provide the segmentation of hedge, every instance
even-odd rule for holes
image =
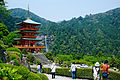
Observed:
[[[2,66],[7,67],[18,68],[17,73],[18,74],[22,75],[22,78],[18,80],[50,80],[43,74],[36,74],[32,72],[31,72],[24,66],[19,66],[9,65],[4,63],[0,63],[0,67],[4,67]]]
[[[77,78],[84,79],[90,79],[88,80],[93,79],[92,73],[92,69],[84,68],[79,68],[81,69],[77,69],[76,76]],[[66,76],[71,77],[72,76],[72,72],[69,72],[70,69],[68,68],[57,68],[56,71],[56,75]],[[51,74],[49,73],[51,73],[51,69],[49,68],[43,68],[43,73]]]
[[[120,72],[113,71],[109,71],[110,74],[109,77],[111,80],[120,80]]]
[[[79,68],[78,70],[77,68],[76,76],[77,78],[84,79],[90,79],[88,80],[93,79],[92,70],[93,69],[87,68]],[[71,77],[72,75],[72,73],[68,71],[71,69],[67,68],[57,68],[56,71],[56,75],[67,76]],[[120,72],[113,71],[109,71],[110,75],[109,76],[110,80],[119,80],[120,78]],[[51,73],[51,69],[49,68],[43,68],[43,73],[47,73],[50,74]],[[102,69],[100,73],[101,75],[102,71]],[[34,69],[36,69],[35,67]]]

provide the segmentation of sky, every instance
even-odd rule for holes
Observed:
[[[69,20],[75,17],[76,17],[76,18],[80,16],[84,17],[86,15],[93,14],[102,13],[112,9],[119,8],[120,8],[120,0],[5,0],[7,3],[8,9],[15,8],[22,8],[27,10],[28,4],[29,4],[30,11],[41,17],[51,21],[58,22],[58,21]]]

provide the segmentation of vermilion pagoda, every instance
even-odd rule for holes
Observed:
[[[37,46],[38,42],[42,40],[38,37],[36,35],[40,33],[39,30],[38,25],[39,27],[40,23],[34,21],[29,18],[29,8],[28,11],[28,16],[27,20],[24,21],[17,24],[17,25],[22,27],[18,28],[18,29],[20,32],[19,33],[21,34],[20,38],[17,38],[14,40],[19,41],[20,41],[21,45],[18,45],[18,43],[15,47],[20,49],[21,50],[25,48],[27,51],[32,52],[36,51],[36,53],[41,51],[42,48],[45,48],[45,46]]]

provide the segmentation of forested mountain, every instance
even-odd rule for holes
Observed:
[[[8,28],[9,31],[13,31],[17,29],[16,27],[16,23],[20,22],[26,19],[27,17],[27,11],[23,9],[19,8],[14,8],[16,9],[11,9],[9,10],[10,14],[9,12],[10,15],[5,16],[5,15],[0,14],[0,21],[5,24]],[[45,19],[38,16],[31,12],[30,13],[30,18],[33,20],[38,22],[42,24],[42,27],[45,26],[50,23],[50,21],[46,20]],[[52,23],[53,22],[51,22],[51,23]]]
[[[53,54],[78,54],[78,55],[82,54],[95,55],[101,52],[106,55],[109,56],[113,55],[120,56],[120,8],[118,8],[102,13],[92,15],[87,15],[84,17],[74,18],[68,21],[62,21],[61,23],[57,23],[46,20],[30,12],[30,16],[32,20],[39,22],[42,24],[40,27],[41,34],[46,35],[48,35],[49,39],[48,41],[49,41],[50,48]],[[26,19],[27,14],[26,10],[25,10],[18,8],[17,9],[13,9],[11,10],[12,12],[10,18],[3,18],[6,20],[3,20],[4,24],[6,24],[6,27],[7,25],[9,30],[13,29],[11,28],[9,28],[15,26],[15,23],[19,22]],[[1,17],[0,17],[0,18],[4,19]],[[8,22],[5,22],[6,21]]]
[[[23,9],[19,8],[14,8],[16,9],[11,9],[12,13],[11,11],[10,15],[17,18],[21,18],[25,20],[27,17],[27,11]],[[30,12],[29,15],[32,20],[39,22],[43,24],[45,24],[49,23],[49,21],[34,14],[35,13]]]
[[[68,21],[64,21],[58,24],[61,26],[56,29],[58,29],[57,31],[53,30],[55,34],[54,39],[54,45],[52,47],[52,52],[56,54],[58,53],[63,54],[74,54],[85,53],[89,55],[95,55],[101,52],[106,55],[109,56],[114,54],[114,55],[118,56],[119,55],[120,57],[120,8],[118,8],[105,12],[106,13],[101,13],[93,15],[86,15],[85,18],[80,17],[78,18],[73,18],[73,19]],[[49,29],[48,31],[50,31]]]

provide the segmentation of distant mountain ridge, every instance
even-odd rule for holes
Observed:
[[[27,10],[19,8],[14,8],[16,9],[9,9],[13,12],[9,14],[12,16],[18,18],[26,19],[27,17]],[[29,12],[30,16],[31,19],[41,23],[46,24],[50,22],[50,21],[47,20],[38,16],[31,12],[30,13]]]

